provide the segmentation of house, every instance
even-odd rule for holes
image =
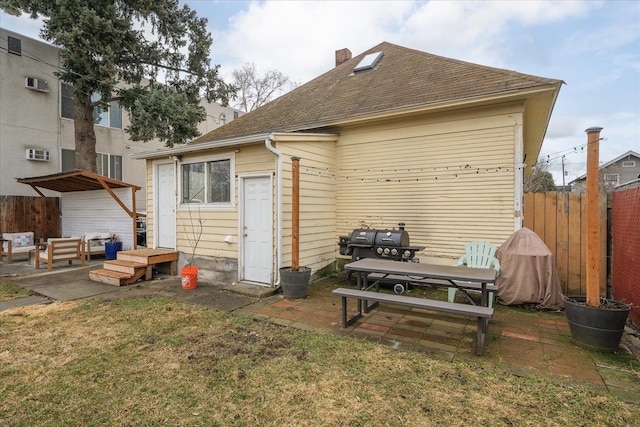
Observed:
[[[42,176],[75,170],[75,149],[73,111],[73,88],[59,81],[54,73],[61,65],[58,47],[0,28],[0,94],[0,196],[37,196],[29,186],[17,182],[16,178]],[[133,159],[130,155],[153,149],[160,150],[165,144],[158,141],[143,142],[130,140],[124,129],[129,125],[127,113],[119,108],[116,101],[108,111],[96,111],[95,118],[96,145],[98,174],[144,187],[146,183],[146,175],[143,161]],[[207,111],[207,120],[200,124],[199,131],[205,133],[223,124],[222,118],[229,122],[240,114],[237,110],[212,103],[204,105]],[[145,191],[139,191],[137,205],[145,209]],[[59,193],[44,190],[45,195],[57,197]]]
[[[599,166],[600,181],[600,185],[603,190],[608,193],[614,190],[617,186],[625,184],[640,178],[640,154],[631,150],[606,163]],[[586,193],[586,174],[570,182],[572,192]]]
[[[425,247],[419,254],[420,261],[452,265],[463,252],[465,243],[478,239],[500,244],[522,225],[523,173],[530,172],[539,152],[562,81],[458,61],[384,42],[353,58],[347,48],[336,52],[336,67],[273,101],[185,145],[133,156],[147,161],[148,241],[150,246],[191,252],[195,224],[203,223],[203,236],[196,248],[201,273],[207,279],[231,282],[244,281],[267,286],[278,285],[278,267],[291,265],[291,233],[292,157],[300,157],[299,264],[311,267],[315,275],[336,269],[346,259],[339,254],[338,238],[361,226],[389,230],[404,221],[412,244]]]

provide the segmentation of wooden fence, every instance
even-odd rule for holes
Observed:
[[[61,220],[60,199],[56,197],[38,197],[16,196],[0,196],[0,232],[12,232],[33,231],[35,236],[39,238],[57,237],[61,237]]]
[[[583,194],[560,192],[548,192],[544,193],[524,193],[524,226],[534,231],[544,242],[554,255],[563,292],[566,295],[586,295],[586,198]],[[601,296],[606,296],[607,284],[607,194],[601,193],[600,198],[600,286]]]

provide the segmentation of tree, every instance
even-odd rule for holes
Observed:
[[[232,71],[233,85],[238,89],[236,107],[246,112],[252,111],[273,99],[275,95],[279,95],[290,89],[294,85],[289,78],[279,71],[272,69],[268,70],[261,76],[258,72],[254,63],[245,63]]]
[[[533,172],[529,175],[525,176],[524,181],[524,192],[537,192],[556,191],[556,188],[552,174],[548,170],[548,165],[546,161],[541,158],[538,160],[533,168]]]
[[[111,101],[118,101],[122,109],[128,111],[131,124],[125,129],[133,141],[146,141],[157,138],[169,146],[186,142],[199,134],[197,124],[205,118],[205,110],[198,102],[204,97],[208,101],[218,100],[226,106],[235,89],[218,78],[219,66],[210,66],[211,35],[206,31],[206,19],[197,17],[187,6],[179,7],[178,0],[135,1],[131,0],[58,0],[0,0],[0,9],[17,16],[25,12],[35,19],[40,15],[46,17],[41,33],[41,37],[59,47],[62,69],[55,73],[60,80],[73,86],[76,159],[76,167],[85,170],[96,172],[96,138],[94,130],[94,108],[107,111]]]

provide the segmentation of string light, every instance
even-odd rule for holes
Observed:
[[[332,180],[337,180],[342,179],[353,182],[353,177],[349,175],[362,175],[358,178],[360,183],[376,183],[381,184],[411,182],[414,183],[427,179],[439,182],[443,181],[464,179],[464,177],[492,175],[496,175],[524,169],[524,167],[512,167],[501,165],[489,167],[474,167],[469,164],[455,166],[447,165],[439,167],[431,167],[426,170],[423,168],[409,168],[400,170],[396,168],[384,169],[376,169],[366,168],[361,170],[356,168],[352,169],[306,166],[300,169],[302,173],[316,177],[324,178]],[[361,177],[364,173],[368,177]],[[383,176],[370,176],[379,174]]]

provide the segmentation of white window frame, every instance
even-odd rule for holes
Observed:
[[[187,159],[179,161],[177,171],[179,211],[185,211],[189,209],[190,205],[198,204],[200,209],[207,210],[224,210],[235,209],[236,203],[236,186],[235,163],[235,153],[231,152],[217,155],[190,157]],[[191,204],[183,202],[183,165],[198,163],[205,163],[226,160],[230,162],[229,182],[230,184],[230,202],[218,202],[214,203],[208,202],[199,203],[195,202]],[[208,168],[205,168],[205,188],[204,193],[208,195],[209,172]]]
[[[605,183],[619,183],[619,174],[616,174],[606,173],[603,178]]]
[[[100,156],[106,156],[107,160],[107,172],[106,174],[98,172],[99,175],[107,177],[113,179],[122,180],[123,170],[123,156],[115,154],[98,152],[96,154],[96,160],[97,164]],[[115,171],[112,170],[112,159],[116,156],[120,158],[120,178],[117,177]]]
[[[622,166],[623,167],[635,167],[636,165],[634,160],[625,160],[627,161],[623,161]]]
[[[118,101],[112,101],[109,103],[109,107],[106,112],[102,110],[101,106],[94,107],[94,124],[98,126],[106,127],[116,129],[122,129],[122,110],[120,106]],[[120,111],[120,116],[119,120],[120,124],[120,127],[112,126],[112,114],[111,114],[114,109]],[[100,94],[96,93],[92,93],[91,99],[94,103],[100,99]]]
[[[104,112],[98,105],[94,109],[94,124],[97,126],[105,127],[113,129],[123,129],[122,108],[118,101],[111,101],[109,109]],[[72,104],[72,112],[73,110],[73,104],[74,100],[73,95],[70,99],[67,97],[63,97],[63,86],[69,86],[73,91],[73,86],[67,83],[60,82],[60,118],[73,119],[75,117],[68,117],[63,115],[63,98]],[[112,110],[119,110],[119,126],[113,126]],[[95,93],[90,98],[94,102],[100,98],[99,94]]]

